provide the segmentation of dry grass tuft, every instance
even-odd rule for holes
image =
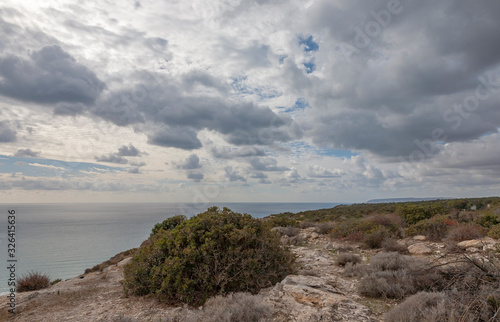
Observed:
[[[20,292],[33,291],[42,289],[46,288],[50,286],[50,278],[45,274],[33,271],[27,274],[22,276],[17,282],[17,291]]]

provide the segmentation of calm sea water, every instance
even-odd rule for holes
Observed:
[[[0,241],[0,293],[7,291],[7,209],[16,209],[16,247],[17,269],[16,273],[18,277],[30,271],[34,270],[48,274],[53,279],[68,279],[82,274],[86,269],[102,262],[122,251],[139,246],[148,236],[154,224],[172,216],[183,214],[189,217],[205,210],[210,205],[202,204],[145,203],[109,203],[101,204],[1,204]],[[292,212],[335,207],[336,203],[214,203],[220,207],[227,207],[234,211],[249,214],[257,218],[283,212]]]

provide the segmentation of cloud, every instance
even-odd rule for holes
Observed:
[[[339,177],[343,175],[345,172],[339,169],[335,169],[334,171],[328,170],[330,169],[319,167],[321,166],[313,165],[315,166],[310,166],[308,170],[308,176],[314,178],[330,178]]]
[[[204,179],[204,175],[202,173],[194,172],[188,172],[187,177],[189,179],[197,181],[200,181]]]
[[[379,156],[393,159],[399,156],[407,156],[417,148],[417,143],[430,138],[434,129],[443,129],[446,133],[445,142],[473,140],[498,128],[500,124],[500,114],[496,108],[500,102],[498,95],[490,92],[480,79],[491,79],[490,74],[497,73],[500,60],[500,37],[496,31],[500,25],[494,14],[500,7],[496,2],[481,7],[462,0],[441,1],[437,4],[430,1],[400,3],[402,12],[392,16],[386,26],[382,26],[371,13],[387,9],[387,1],[353,1],[340,5],[321,0],[315,2],[303,12],[304,19],[300,23],[316,40],[321,35],[321,46],[313,53],[315,66],[322,71],[321,77],[306,76],[300,65],[301,60],[286,59],[282,70],[290,91],[294,91],[306,98],[313,108],[305,110],[306,118],[299,120],[308,137],[318,146],[368,151]],[[372,37],[367,36],[366,27],[378,24],[378,32]],[[479,107],[474,107],[477,88],[487,99],[479,100]],[[500,82],[491,80],[489,88],[497,93],[500,89]],[[346,55],[340,47],[349,44],[357,50]],[[370,45],[360,46],[362,38]],[[333,57],[327,55],[332,52],[340,54]],[[426,23],[422,25],[422,16],[426,17]],[[464,106],[468,103],[472,113]]]
[[[188,158],[186,158],[183,162],[178,165],[177,164],[177,168],[186,170],[190,170],[202,168],[199,162],[200,161],[199,157],[195,154],[191,154]]]
[[[135,174],[139,174],[141,173],[138,167],[134,168],[133,168],[128,171],[128,173]]]
[[[189,128],[177,128],[163,127],[150,136],[148,143],[160,146],[167,147],[172,147],[187,150],[191,150],[201,148],[202,145],[195,131]]]
[[[289,115],[277,115],[269,107],[259,106],[251,102],[237,102],[231,101],[222,96],[213,97],[205,94],[186,96],[180,94],[188,92],[192,85],[186,81],[179,83],[174,79],[150,73],[140,75],[145,81],[136,86],[116,91],[105,97],[98,103],[92,113],[119,126],[135,125],[139,128],[144,128],[151,144],[188,150],[199,149],[202,145],[197,136],[200,130],[210,130],[218,133],[229,143],[239,146],[272,145],[278,142],[286,142],[302,136],[301,130]],[[196,74],[197,79],[195,83],[202,83],[207,86],[218,87],[211,78],[209,80],[201,78]],[[188,73],[187,79],[192,80],[192,75]],[[137,99],[133,99],[134,94]]]
[[[223,147],[213,147],[211,150],[212,155],[216,158],[221,159],[227,159],[242,158],[253,157],[264,156],[267,154],[263,148],[251,146],[246,147],[237,148]]]
[[[141,153],[141,151],[140,151],[131,144],[129,144],[129,146],[124,145],[118,149],[118,153],[115,155],[122,156],[139,156]]]
[[[8,121],[0,121],[0,142],[12,142],[16,141],[16,130],[12,129]]]
[[[146,166],[147,164],[148,163],[142,161],[140,162],[129,162],[129,163],[131,166],[140,167]]]
[[[106,86],[90,69],[79,63],[58,45],[53,45],[41,48],[30,53],[29,58],[26,59],[14,54],[6,54],[0,57],[0,75],[3,79],[0,83],[0,94],[24,101],[48,104],[64,102],[73,104],[80,103],[87,105],[93,104]],[[71,109],[62,107],[56,108],[57,113],[76,113],[75,108]]]
[[[128,162],[128,160],[120,156],[113,154],[109,154],[107,155],[103,155],[100,157],[95,157],[96,161],[100,162],[104,162],[122,164],[127,164]]]
[[[233,167],[229,166],[227,166],[224,168],[226,177],[232,182],[237,181],[246,182],[246,178],[245,178],[241,175],[235,170],[233,170]]]
[[[74,115],[82,114],[86,109],[85,105],[81,103],[70,103],[62,102],[64,103],[59,103],[55,106],[54,110],[54,114],[57,115],[76,116]]]
[[[289,170],[289,168],[282,166],[278,166],[277,164],[277,160],[271,157],[267,157],[263,158],[254,157],[249,160],[250,164],[254,170],[261,171],[275,171],[280,172]]]
[[[14,157],[39,157],[41,152],[39,151],[33,151],[30,149],[19,149],[14,155]]]

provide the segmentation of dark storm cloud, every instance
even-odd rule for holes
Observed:
[[[202,145],[195,131],[189,128],[177,128],[163,127],[151,135],[148,141],[148,143],[165,147],[172,147],[187,150],[191,150],[201,148]]]
[[[215,158],[222,159],[226,159],[243,158],[261,156],[265,156],[266,154],[265,150],[259,147],[247,146],[249,147],[243,147],[235,149],[228,147],[215,147],[211,149],[212,154]]]
[[[118,153],[115,155],[122,156],[138,156],[142,153],[138,149],[131,144],[127,145],[129,146],[124,145],[118,149]]]
[[[293,120],[287,115],[277,115],[267,107],[261,107],[249,102],[243,103],[230,103],[222,97],[194,96],[183,95],[193,85],[186,85],[185,81],[178,83],[173,79],[168,79],[160,83],[153,81],[146,76],[142,75],[147,80],[133,88],[123,90],[112,93],[99,102],[92,113],[102,118],[121,126],[132,125],[138,126],[155,124],[148,127],[149,143],[166,147],[173,147],[188,150],[196,149],[201,147],[201,143],[197,136],[199,131],[205,129],[212,130],[222,134],[226,141],[235,145],[271,145],[277,142],[285,142],[301,137],[302,133]],[[209,84],[207,80],[203,80],[205,86],[219,86],[216,84]],[[159,75],[149,75],[154,78]]]
[[[34,151],[30,149],[19,149],[14,155],[14,157],[39,157],[41,153],[40,151]]]
[[[188,158],[185,159],[182,163],[177,166],[177,168],[186,170],[190,170],[202,168],[199,162],[200,161],[199,157],[195,154],[191,154]]]
[[[122,164],[127,164],[128,162],[128,160],[122,157],[115,154],[109,154],[107,155],[103,155],[100,157],[95,157],[96,161],[103,162],[113,163]]]
[[[323,75],[321,79],[314,76],[307,77],[302,69],[296,64],[286,60],[284,72],[291,90],[304,94],[313,108],[306,111],[309,119],[301,125],[317,145],[338,148],[366,150],[384,157],[407,156],[424,144],[431,152],[426,156],[433,157],[439,153],[439,142],[471,141],[496,130],[500,125],[500,116],[498,111],[500,87],[499,67],[500,61],[500,19],[500,3],[492,1],[481,3],[462,0],[432,1],[348,1],[339,5],[330,1],[320,0],[307,9],[305,24],[312,35],[328,33],[318,51],[328,50],[337,54],[333,60],[315,60]],[[388,14],[390,2],[398,4],[398,13],[382,17],[386,22],[380,20],[380,13]],[[340,47],[346,43],[357,49],[345,56]],[[378,32],[369,37],[367,28],[378,24]],[[435,129],[443,132],[437,140],[433,138]]]
[[[86,110],[86,106],[84,104],[80,103],[58,103],[54,108],[54,114],[57,115],[61,115],[74,116],[82,113]]]
[[[9,122],[5,121],[0,121],[0,142],[12,142],[16,141],[16,130],[12,128]]]
[[[27,59],[13,54],[8,54],[0,56],[0,75],[3,79],[0,83],[0,94],[21,100],[45,104],[62,102],[73,103],[93,104],[105,87],[104,83],[99,80],[91,70],[79,63],[59,46],[53,44],[31,52]]]

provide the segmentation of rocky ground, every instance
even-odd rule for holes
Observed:
[[[265,300],[272,308],[274,321],[383,321],[383,315],[397,302],[367,298],[357,295],[357,279],[342,276],[343,268],[335,265],[336,256],[343,249],[351,249],[362,257],[365,263],[377,250],[364,250],[359,245],[338,241],[331,241],[328,236],[319,234],[312,228],[301,230],[299,236],[305,241],[299,246],[291,246],[297,255],[300,268],[298,275],[290,275],[274,287],[261,292]],[[129,256],[117,264],[107,267],[102,271],[89,273],[56,284],[47,289],[17,294],[17,315],[9,317],[6,312],[7,297],[0,298],[0,305],[3,309],[0,319],[11,321],[180,321],[191,312],[196,312],[198,308],[178,308],[162,305],[152,298],[129,296],[125,297],[120,282],[123,277],[122,268],[130,260]],[[405,247],[415,256],[426,256],[442,258],[445,248],[444,244],[427,242],[424,237],[417,237],[398,242]],[[457,246],[470,253],[476,254],[493,247],[498,242],[490,239],[463,242]]]

